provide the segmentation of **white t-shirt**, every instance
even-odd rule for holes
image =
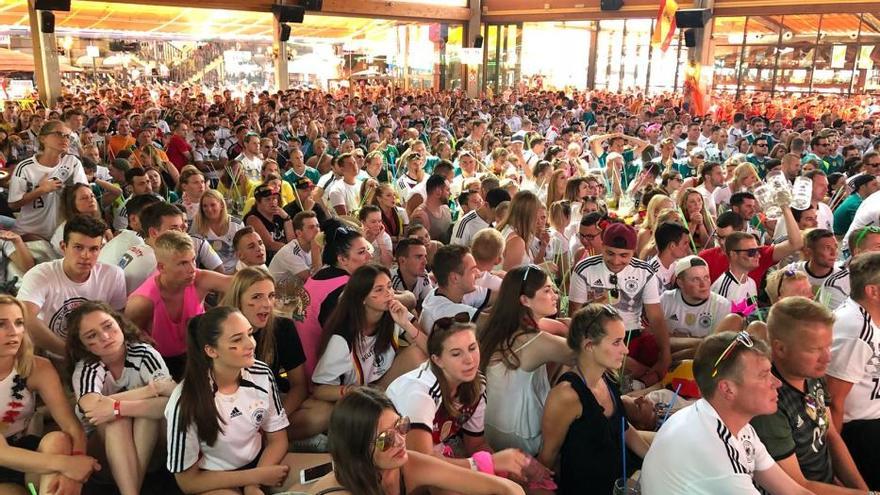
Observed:
[[[246,177],[252,180],[259,180],[261,176],[263,161],[258,155],[251,159],[246,157],[247,156],[243,153],[234,158],[241,162],[242,170]]]
[[[820,202],[818,203],[817,218],[817,226],[816,228],[828,230],[834,233],[833,226],[833,212],[831,212],[830,207],[824,203]],[[774,239],[778,239],[787,238],[788,235],[786,226],[784,221],[778,221],[774,233]]]
[[[725,425],[709,402],[702,398],[694,404],[682,409],[669,417],[657,433],[642,465],[641,490],[643,495],[756,495],[760,493],[753,483],[754,472],[770,469],[775,463],[749,422],[735,436]]]
[[[817,300],[824,304],[829,308],[833,310],[839,308],[850,295],[850,283],[849,268],[845,267],[826,278],[822,286],[817,294]]]
[[[360,182],[355,180],[355,184],[349,184],[343,179],[333,181],[327,192],[329,200],[329,207],[334,208],[337,206],[343,206],[349,215],[353,215],[355,211],[360,208]]]
[[[873,420],[880,419],[880,393],[877,388],[880,381],[880,329],[864,308],[849,297],[835,312],[835,320],[833,331],[832,351],[831,361],[828,366],[827,375],[853,384],[844,404],[844,422],[855,420]]]
[[[712,284],[711,291],[718,294],[735,303],[745,300],[750,301],[757,296],[757,288],[753,279],[746,274],[741,281],[737,280],[735,276],[728,270]]]
[[[25,274],[18,295],[19,300],[35,304],[40,310],[37,316],[58,336],[64,338],[67,331],[67,315],[77,307],[86,301],[100,301],[108,303],[114,309],[121,310],[126,306],[126,295],[122,270],[118,267],[98,262],[92,269],[88,279],[82,283],[77,283],[70,280],[63,271],[63,258],[38,264]]]
[[[481,230],[492,226],[484,220],[478,215],[476,210],[472,210],[461,217],[453,226],[450,244],[459,245],[470,247],[473,237]]]
[[[193,161],[197,163],[200,162],[215,162],[219,160],[227,159],[227,154],[225,149],[216,142],[213,148],[209,149],[205,146],[193,149]],[[212,179],[218,179],[220,175],[220,171],[215,169],[205,173],[207,178]]]
[[[387,232],[383,231],[371,244],[373,251],[374,262],[379,262],[379,258],[382,252],[386,252],[393,255],[393,245],[391,237]]]
[[[137,289],[150,275],[156,271],[157,265],[154,249],[139,238],[140,243],[132,245],[113,263],[123,269],[128,294]],[[224,262],[213,250],[208,242],[200,238],[192,238],[196,255],[197,268],[203,269],[214,270]]]
[[[477,290],[464,296],[461,303],[454,303],[444,295],[438,293],[439,288],[432,290],[424,300],[422,306],[419,323],[423,331],[429,334],[433,329],[434,322],[438,319],[445,317],[453,317],[460,313],[467,313],[470,317],[471,321],[475,322],[481,311],[489,302],[491,291],[477,286]]]
[[[657,255],[655,255],[647,261],[649,265],[654,271],[660,285],[660,289],[661,293],[666,290],[675,279],[674,272],[674,262],[668,267],[664,267]]]
[[[485,288],[492,291],[499,291],[503,280],[502,278],[491,271],[486,271],[475,280],[475,286]]]
[[[717,323],[732,311],[730,301],[715,293],[711,293],[709,298],[696,305],[692,305],[684,301],[680,289],[665,291],[661,296],[660,302],[671,336],[684,337],[703,338],[710,334]]]
[[[619,311],[627,330],[641,329],[641,315],[645,304],[658,304],[660,300],[659,286],[654,272],[646,262],[635,258],[619,273],[613,274],[605,265],[602,254],[583,259],[573,268],[569,294],[570,302],[584,304],[607,296],[609,303]],[[612,289],[617,289],[618,294],[616,298],[611,294]],[[617,281],[616,285],[610,281],[615,274]]]
[[[167,468],[171,473],[181,473],[197,463],[199,468],[210,471],[228,471],[237,469],[250,463],[257,458],[262,448],[262,432],[269,433],[286,429],[289,424],[275,381],[273,371],[264,363],[257,361],[252,367],[241,370],[241,378],[238,390],[232,396],[214,392],[214,403],[222,421],[215,444],[209,445],[199,438],[195,424],[187,425],[185,432],[179,432],[180,398],[184,383],[177,385],[166,405],[164,415],[167,422],[167,443],[168,447]],[[210,410],[203,413],[210,414]]]
[[[450,417],[443,404],[439,383],[427,361],[415,369],[396,378],[386,389],[386,395],[393,402],[398,413],[409,418],[414,427],[431,432],[435,451],[442,454],[443,443],[462,432],[472,436],[481,436],[484,431],[484,421],[486,402],[484,377],[478,373],[477,380],[483,382],[483,392],[476,403],[467,407],[459,407],[459,417]]]
[[[836,275],[842,270],[842,266],[834,266],[827,276],[821,277],[815,275],[808,270],[806,261],[799,261],[795,266],[797,270],[802,271],[806,273],[814,294],[818,293],[824,285],[826,281]]]
[[[290,278],[304,271],[311,271],[312,256],[310,251],[302,249],[295,238],[282,247],[275,255],[269,264],[268,268],[271,275],[278,281],[286,278]]]
[[[236,271],[235,267],[237,262],[233,242],[235,234],[244,227],[243,223],[237,217],[230,217],[228,231],[223,235],[218,235],[208,228],[208,234],[204,236],[191,230],[190,235],[195,243],[197,239],[206,240],[220,259],[223,265],[223,272],[228,275],[233,275]]]
[[[405,331],[394,323],[394,333],[391,345],[384,351],[378,354],[375,350],[377,335],[367,336],[354,336],[354,345],[350,346],[343,335],[335,334],[331,336],[326,348],[318,361],[312,376],[312,381],[317,384],[334,385],[369,385],[379,380],[390,370],[397,352],[399,337]]]
[[[9,181],[9,189],[8,202],[20,201],[25,194],[36,189],[40,181],[47,175],[58,178],[62,181],[63,187],[34,199],[31,203],[22,205],[15,226],[16,232],[36,234],[45,239],[50,239],[59,222],[59,211],[61,204],[61,197],[64,187],[68,187],[78,183],[89,184],[80,161],[76,156],[68,154],[62,157],[58,165],[54,167],[47,167],[39,163],[35,156],[23,160],[16,167]]]
[[[391,270],[391,279],[394,290],[399,291],[405,291],[411,291],[420,305],[435,287],[427,275],[419,276],[416,281],[413,287],[408,287],[399,272],[399,267],[393,267]]]
[[[115,379],[105,364],[100,361],[89,361],[81,360],[76,363],[72,376],[72,382],[73,394],[77,401],[85,395],[91,393],[96,393],[106,396],[147,386],[152,381],[171,378],[170,372],[158,351],[146,343],[137,342],[126,344],[125,366],[119,379]],[[76,413],[83,425],[89,427],[90,423],[84,417],[80,408],[76,407]]]

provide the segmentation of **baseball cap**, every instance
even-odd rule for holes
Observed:
[[[637,236],[635,230],[631,227],[622,223],[612,223],[603,231],[603,242],[605,246],[618,249],[635,250],[637,246]]]
[[[343,123],[347,125],[353,125],[357,122],[355,117],[351,115],[348,115],[344,118]]]
[[[674,277],[676,278],[684,272],[689,269],[693,267],[700,266],[708,266],[705,260],[695,255],[690,255],[683,258],[679,259],[674,263],[673,268]]]

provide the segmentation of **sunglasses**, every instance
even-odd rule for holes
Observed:
[[[747,331],[742,331],[737,333],[735,338],[731,342],[725,349],[714,363],[711,375],[713,379],[718,373],[718,367],[726,358],[730,356],[737,345],[741,344],[747,348],[752,348],[755,344]]]
[[[860,230],[855,240],[853,247],[859,248],[861,245],[865,237],[869,234],[875,234],[880,233],[880,226],[869,226],[861,229]]]
[[[777,295],[780,294],[782,285],[785,279],[794,277],[798,273],[794,266],[789,266],[782,272],[782,276],[780,277],[778,282],[776,291]]]
[[[451,317],[443,317],[436,320],[433,326],[433,330],[445,330],[450,328],[456,324],[462,325],[471,323],[471,317],[469,313],[465,312],[461,312]]]
[[[375,448],[381,452],[385,452],[398,445],[403,443],[406,435],[411,429],[411,424],[410,419],[406,416],[401,416],[395,423],[393,427],[380,433],[375,440]]]
[[[618,278],[616,274],[610,274],[609,281],[614,287],[609,290],[609,293],[613,299],[618,299],[620,294],[618,283]]]
[[[749,257],[754,257],[758,256],[759,252],[759,248],[750,248],[746,249],[733,249],[732,251],[739,253],[745,253]]]

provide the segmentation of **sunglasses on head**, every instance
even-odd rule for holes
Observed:
[[[794,265],[790,265],[785,268],[780,277],[778,282],[776,291],[777,295],[780,294],[782,285],[785,279],[793,277],[798,273]]]
[[[410,419],[406,416],[402,416],[397,420],[392,428],[379,433],[375,440],[375,448],[381,452],[385,452],[397,445],[404,443],[406,434],[410,431],[411,427]]]
[[[719,356],[713,366],[711,377],[715,378],[718,373],[718,367],[732,352],[737,345],[741,344],[747,348],[751,348],[755,345],[749,333],[745,331],[738,332],[735,337],[731,342]]]
[[[469,313],[465,312],[461,312],[451,317],[443,317],[436,320],[433,325],[433,330],[445,330],[451,328],[453,325],[458,324],[462,325],[471,323],[471,317]]]

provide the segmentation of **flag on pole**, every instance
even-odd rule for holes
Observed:
[[[675,14],[678,8],[677,0],[661,0],[656,23],[652,38],[652,46],[659,49],[664,52],[667,50],[673,38],[676,27]]]

